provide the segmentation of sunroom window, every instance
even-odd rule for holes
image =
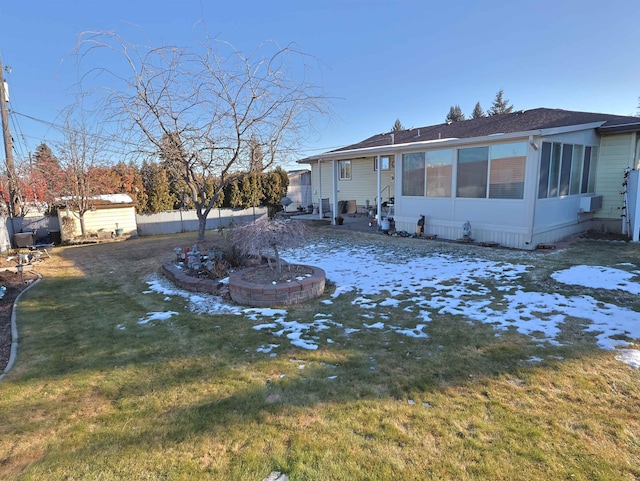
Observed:
[[[493,199],[524,199],[524,182],[527,144],[523,142],[518,143],[500,144],[491,146],[490,151],[490,171],[489,176],[490,180],[489,197]]]
[[[452,189],[452,173],[453,149],[431,150],[426,153],[426,193],[427,197],[450,197]]]
[[[489,147],[476,147],[472,148],[458,149],[457,189],[456,192],[457,197],[470,198],[486,198],[487,192],[487,180],[489,156]]]
[[[538,199],[595,192],[595,179],[597,163],[597,147],[547,142],[543,142],[541,151]]]
[[[425,152],[402,154],[402,196],[425,196]]]

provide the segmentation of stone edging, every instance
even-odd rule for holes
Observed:
[[[320,296],[324,293],[326,277],[325,271],[317,267],[311,266],[304,266],[312,269],[312,274],[301,279],[285,283],[269,284],[259,284],[248,282],[242,279],[243,275],[256,267],[236,272],[231,275],[229,281],[229,290],[232,300],[241,305],[246,305],[254,307],[264,307],[287,306],[301,303]]]
[[[204,292],[216,295],[223,295],[227,290],[226,285],[221,282],[212,279],[202,278],[197,278],[187,275],[183,270],[179,268],[172,262],[167,262],[162,265],[164,275],[170,279],[174,283],[178,286],[187,290],[195,292]]]

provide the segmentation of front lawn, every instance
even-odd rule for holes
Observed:
[[[185,479],[260,480],[277,470],[295,480],[484,479],[507,480],[631,480],[640,478],[640,379],[634,363],[640,325],[640,246],[624,243],[580,242],[565,250],[541,254],[318,229],[315,241],[303,251],[289,252],[290,259],[324,267],[330,284],[323,298],[284,310],[244,309],[207,296],[189,294],[172,287],[158,273],[162,262],[173,258],[173,247],[193,245],[194,235],[146,238],[110,244],[56,249],[52,257],[37,266],[45,279],[22,296],[17,315],[20,342],[16,364],[0,384],[0,479]]]

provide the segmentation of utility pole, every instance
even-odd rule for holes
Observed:
[[[0,58],[0,108],[2,124],[2,130],[4,142],[4,146],[6,157],[6,164],[9,189],[9,214],[12,219],[16,216],[16,208],[19,204],[19,198],[13,156],[12,139],[9,127],[7,105],[7,93],[5,89],[4,69]]]

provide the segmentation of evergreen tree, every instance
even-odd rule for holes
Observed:
[[[259,206],[262,199],[263,198],[261,180],[261,175],[257,173],[250,173],[244,175],[241,182],[241,188],[240,186],[242,201],[242,207],[246,208]]]
[[[33,190],[38,201],[44,201],[50,203],[57,197],[62,195],[64,180],[64,174],[59,160],[53,153],[46,143],[41,143],[36,149],[34,157],[34,161],[31,167],[30,183]]]
[[[142,213],[147,214],[156,213],[174,209],[177,203],[179,205],[181,201],[177,199],[175,195],[171,193],[166,170],[160,165],[154,162],[148,162],[144,161],[141,167],[140,172],[142,178],[143,190],[146,197],[144,204],[139,197],[139,208]]]
[[[476,119],[481,118],[486,116],[480,104],[480,102],[477,102],[472,113],[471,117],[472,119]]]
[[[230,182],[229,195],[229,199],[228,203],[229,207],[234,208],[243,206],[243,199],[239,184],[238,178]]]
[[[266,173],[265,172],[262,184],[263,200],[263,205],[279,205],[283,197],[286,197],[286,186],[283,187],[283,178],[277,170],[276,170]]]
[[[450,110],[446,117],[446,122],[449,123],[454,122],[461,121],[465,119],[465,117],[459,105],[454,105],[456,106],[451,106]]]
[[[404,126],[403,125],[400,120],[401,119],[396,119],[393,126],[392,127],[391,131],[393,132],[405,130]]]
[[[490,116],[509,113],[513,112],[513,105],[509,105],[509,99],[503,99],[503,89],[500,89],[497,93],[491,107],[488,112],[489,117]]]

